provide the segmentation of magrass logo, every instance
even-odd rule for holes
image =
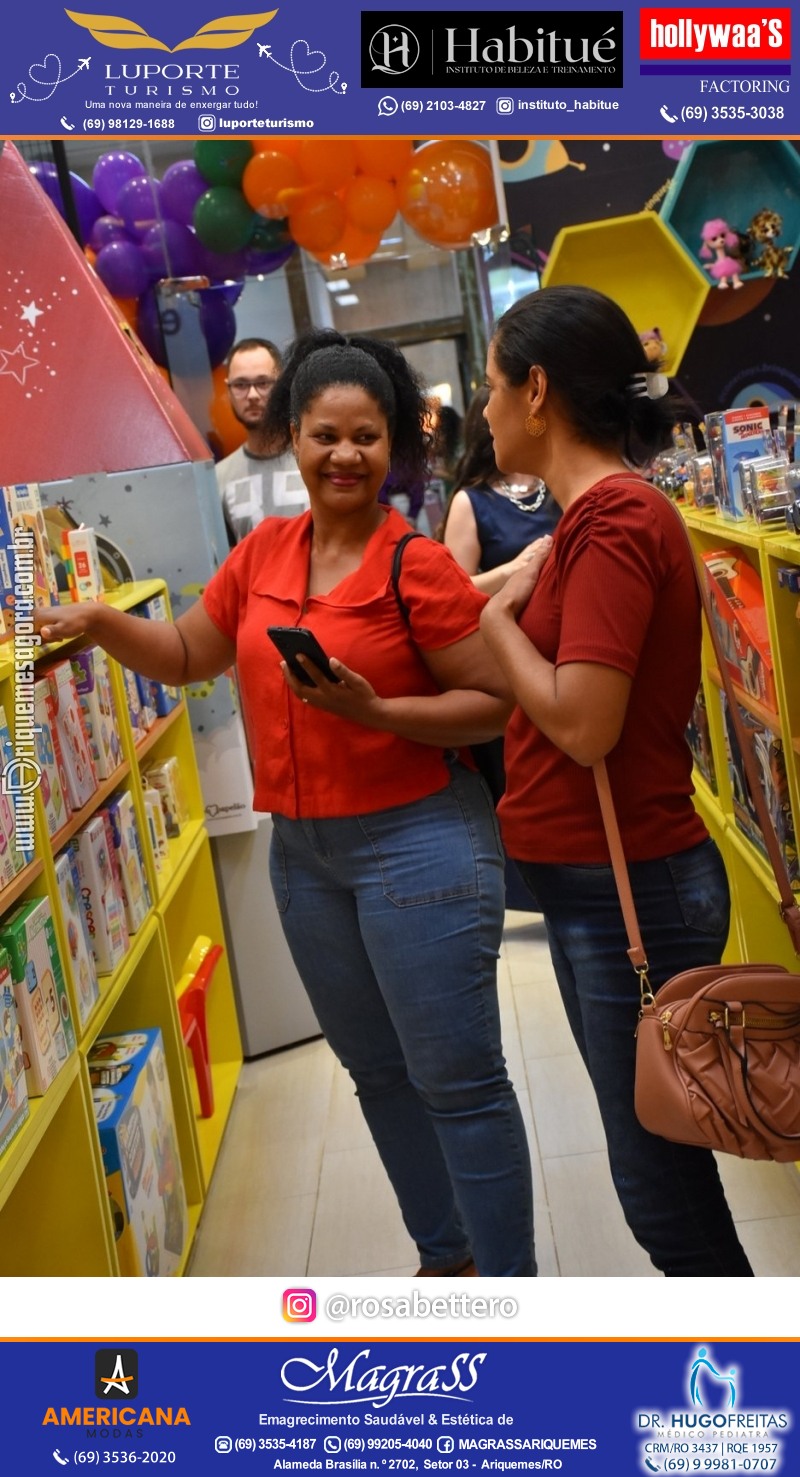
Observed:
[[[188,49],[229,49],[245,43],[277,14],[277,10],[261,13],[220,17],[201,26],[196,33],[172,46],[150,35],[141,25],[127,18],[106,14],[83,13],[66,10],[67,17],[77,25],[85,29],[98,44],[111,48],[128,50],[155,49],[172,53]]]
[[[361,85],[365,88],[385,88],[388,75],[394,87],[478,88],[515,87],[617,88],[623,86],[623,11],[541,11],[529,9],[493,12],[488,20],[479,13],[415,11],[400,15],[371,11],[361,13]]]
[[[138,1352],[129,1348],[105,1348],[96,1350],[95,1359],[95,1394],[98,1399],[126,1399],[135,1398],[138,1394]]]

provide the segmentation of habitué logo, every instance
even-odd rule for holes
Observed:
[[[138,1351],[128,1348],[106,1348],[97,1350],[95,1356],[95,1396],[100,1399],[126,1399],[135,1398],[138,1394]]]
[[[622,87],[623,11],[545,11],[526,9],[493,11],[488,19],[478,12],[412,10],[401,15],[372,11],[361,11],[361,84],[363,88],[385,87],[388,76],[394,86],[419,87],[485,88],[512,85],[522,88],[563,87],[577,88]]]

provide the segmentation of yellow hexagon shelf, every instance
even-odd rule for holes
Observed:
[[[606,294],[623,308],[640,334],[656,326],[666,346],[664,366],[667,375],[676,374],[710,289],[709,279],[654,212],[644,212],[562,229],[557,235],[542,275],[542,286],[574,284],[588,286]]]

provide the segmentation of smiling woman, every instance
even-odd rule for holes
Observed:
[[[51,639],[84,629],[127,665],[175,683],[199,679],[237,663],[255,773],[255,808],[274,814],[271,881],[286,938],[326,1039],[353,1079],[358,1101],[419,1253],[421,1275],[535,1276],[530,1161],[522,1119],[502,1052],[495,976],[504,914],[503,859],[491,797],[475,769],[459,762],[458,749],[501,733],[511,704],[478,630],[485,599],[443,546],[422,537],[412,541],[403,564],[404,619],[390,581],[394,551],[409,525],[377,500],[392,458],[412,477],[424,476],[426,453],[423,389],[399,349],[367,338],[349,344],[335,332],[309,335],[294,346],[269,398],[263,428],[278,450],[292,444],[310,497],[310,511],[293,518],[267,518],[239,543],[210,581],[201,600],[162,635],[142,641],[140,621],[101,605],[54,609],[40,620]],[[334,682],[315,665],[305,667],[313,686],[300,682],[270,647],[268,626],[309,628],[330,659]]]

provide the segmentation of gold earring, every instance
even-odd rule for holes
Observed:
[[[533,438],[539,438],[545,433],[547,425],[545,415],[530,411],[527,416],[525,422],[525,427],[527,434]]]

